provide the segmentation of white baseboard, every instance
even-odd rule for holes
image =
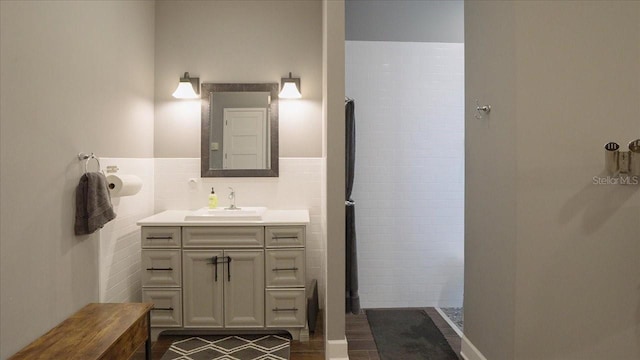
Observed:
[[[464,337],[462,332],[455,323],[453,323],[449,317],[442,311],[440,307],[435,307],[435,309],[440,315],[456,333],[460,338]]]
[[[470,340],[463,335],[462,338],[461,350],[460,354],[464,360],[487,360],[487,358],[472,344]]]
[[[326,345],[326,360],[349,360],[348,353],[348,344],[345,336],[344,340],[327,340]]]

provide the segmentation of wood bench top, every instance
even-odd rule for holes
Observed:
[[[40,359],[77,359],[81,360],[102,359],[127,359],[132,354],[125,354],[133,346],[133,353],[141,343],[145,341],[148,335],[147,315],[154,304],[150,303],[90,303],[23,349],[11,357],[10,360],[27,359],[31,360]]]

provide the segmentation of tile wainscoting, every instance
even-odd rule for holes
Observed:
[[[99,298],[101,302],[130,302],[141,301],[140,264],[140,228],[135,224],[139,220],[154,213],[154,158],[109,158],[101,157],[100,162],[103,171],[108,166],[118,166],[118,174],[131,174],[140,177],[143,183],[141,191],[137,195],[122,197],[113,197],[112,201],[117,217],[112,221],[108,223],[99,231],[100,241],[100,254],[99,258],[100,280]]]

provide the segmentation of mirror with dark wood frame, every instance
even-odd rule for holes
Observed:
[[[201,177],[278,177],[278,83],[252,83],[248,84],[236,83],[202,83],[201,88],[202,110],[201,141]]]

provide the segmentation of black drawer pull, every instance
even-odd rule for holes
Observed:
[[[297,271],[298,269],[297,267],[294,267],[290,268],[273,268],[272,271]]]
[[[175,309],[172,307],[164,308],[160,307],[160,308],[158,307],[154,307],[150,310],[157,310],[168,311],[172,311]]]
[[[275,236],[271,238],[273,239],[272,240],[279,240],[292,239],[296,239],[297,241],[298,237],[296,236]]]
[[[296,308],[288,308],[280,309],[276,307],[277,308],[272,309],[272,311],[277,312],[281,312],[290,311],[295,312],[299,310]]]
[[[171,271],[174,269],[170,267],[168,268],[156,268],[152,267],[150,268],[146,268],[147,271],[152,271],[156,270],[161,271]]]
[[[148,240],[169,240],[173,239],[172,236],[149,236],[145,238]]]

